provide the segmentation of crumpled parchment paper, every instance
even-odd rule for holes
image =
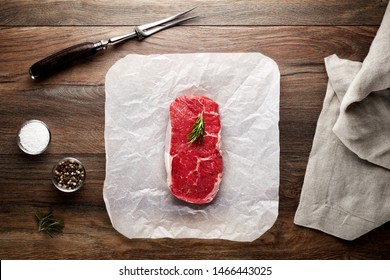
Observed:
[[[106,163],[106,176],[103,193],[108,213],[114,228],[128,238],[214,238],[238,241],[252,241],[259,237],[272,226],[278,214],[279,168],[279,108],[280,74],[276,63],[271,59],[258,53],[199,53],[199,54],[129,55],[118,61],[111,67],[106,76],[105,131]],[[178,200],[171,195],[167,183],[167,176],[164,163],[164,146],[169,114],[169,105],[177,96],[188,93],[208,96],[219,104],[222,126],[223,177],[219,192],[212,203],[205,205],[195,205]]]

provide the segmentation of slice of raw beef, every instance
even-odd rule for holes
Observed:
[[[199,204],[210,203],[218,192],[222,176],[221,134],[221,125],[218,104],[209,98],[204,96],[191,96],[185,95],[179,97],[172,102],[170,106],[170,117],[167,132],[167,141],[165,149],[165,161],[168,178],[168,183],[171,193],[176,197],[187,202]],[[204,124],[204,136],[203,141],[196,141],[190,144],[187,135],[192,131],[192,127],[201,113],[203,114]]]

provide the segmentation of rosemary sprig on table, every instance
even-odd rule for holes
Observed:
[[[205,128],[204,127],[204,123],[203,112],[199,114],[199,115],[192,127],[192,131],[187,135],[187,140],[188,140],[190,145],[194,143],[196,141],[203,142],[204,138],[204,132]]]
[[[63,221],[59,219],[55,219],[53,216],[53,211],[52,209],[49,213],[42,215],[38,216],[36,213],[35,216],[38,226],[38,230],[39,232],[43,231],[51,237],[56,233],[60,233],[64,227],[64,223]]]

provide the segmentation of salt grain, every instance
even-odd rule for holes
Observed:
[[[19,131],[18,138],[18,143],[20,148],[25,152],[32,155],[36,155],[41,153],[45,151],[50,142],[50,132],[47,126],[43,122],[36,120],[32,120],[25,123]]]

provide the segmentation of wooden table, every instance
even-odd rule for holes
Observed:
[[[222,0],[154,1],[128,0],[94,1],[16,1],[2,1],[0,9],[0,259],[322,259],[388,259],[390,255],[390,223],[385,224],[353,242],[347,242],[321,232],[294,225],[293,218],[296,211],[317,121],[328,81],[322,58],[335,53],[343,58],[362,61],[366,55],[383,16],[388,1],[341,0],[337,1],[285,0],[256,0],[236,1]],[[235,242],[223,240],[181,239],[127,239],[113,229],[107,214],[102,194],[105,171],[104,124],[105,74],[116,61],[128,54],[189,53],[195,52],[260,52],[272,58],[278,63],[281,74],[280,130],[280,199],[278,220],[270,230],[254,242]],[[134,25],[156,20],[197,5],[196,14],[206,17],[159,33],[141,42],[131,41],[112,48],[67,70],[41,81],[33,81],[26,72],[33,63],[51,53],[73,44],[86,41],[97,41],[131,31]],[[61,193],[52,186],[50,172],[54,162],[65,156],[74,156],[83,161],[87,167],[88,177],[85,188],[71,195]],[[22,153],[16,144],[16,135],[21,124],[28,119],[38,119],[47,123],[52,133],[52,141],[47,151],[41,156],[29,156]],[[65,222],[64,232],[53,239],[37,231],[34,213],[50,209]]]

